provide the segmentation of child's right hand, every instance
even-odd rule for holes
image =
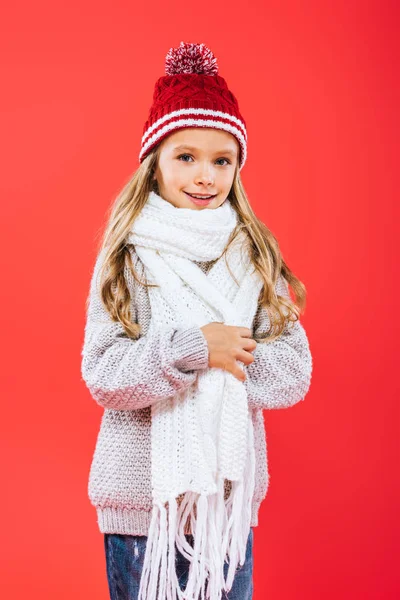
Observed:
[[[201,329],[207,341],[209,350],[209,366],[223,369],[229,371],[238,379],[243,382],[246,378],[245,372],[239,366],[236,361],[239,360],[246,365],[250,364],[255,360],[251,353],[257,346],[257,342],[252,337],[251,329],[244,327],[232,326],[217,322],[213,322],[201,327]]]

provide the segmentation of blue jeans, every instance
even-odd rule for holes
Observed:
[[[146,536],[137,536],[105,533],[104,542],[106,557],[107,576],[111,600],[137,600],[147,538]],[[236,572],[232,587],[229,592],[222,591],[222,598],[232,600],[251,600],[253,593],[253,528],[250,529],[246,550],[246,558],[243,566],[238,566]],[[190,562],[176,549],[176,570],[182,591],[186,587]],[[193,536],[186,535],[187,540],[193,547]],[[224,572],[226,578],[229,565],[225,561]]]

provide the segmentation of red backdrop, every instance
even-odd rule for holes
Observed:
[[[102,411],[89,394],[80,376],[85,302],[100,229],[111,201],[138,165],[140,142],[156,78],[164,74],[164,55],[181,41],[204,42],[217,55],[220,71],[237,97],[248,126],[249,155],[242,175],[252,206],[279,239],[285,261],[308,288],[307,307],[303,318],[314,359],[313,381],[305,401],[287,410],[265,411],[271,486],[261,508],[254,549],[254,600],[390,599],[399,598],[399,407],[395,371],[399,354],[395,272],[397,212],[393,202],[398,181],[399,21],[396,2],[340,0],[325,3],[318,0],[240,3],[190,3],[154,1],[149,3],[43,2],[10,4],[3,10],[1,42],[2,214],[2,414],[1,451],[3,476],[0,596],[12,599],[108,599],[103,540],[87,495],[87,478]]]

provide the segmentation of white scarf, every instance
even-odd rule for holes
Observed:
[[[255,480],[255,459],[252,422],[244,384],[229,372],[218,367],[198,371],[195,383],[184,391],[151,406],[152,475],[153,506],[139,591],[139,600],[195,600],[199,597],[220,600],[223,590],[231,589],[237,566],[244,564],[251,519],[251,507]],[[148,283],[158,283],[160,288],[148,288],[152,315],[150,325],[152,329],[165,329],[201,327],[213,321],[251,328],[257,308],[262,282],[250,261],[246,245],[247,237],[241,230],[227,252],[226,259],[239,285],[235,283],[223,258],[215,263],[207,275],[193,261],[209,261],[220,257],[239,218],[228,198],[219,208],[198,210],[176,207],[154,192],[150,192],[148,200],[128,234],[127,241],[135,245],[136,252],[144,265]],[[181,590],[175,570],[175,542],[180,552],[191,562],[186,590]],[[194,548],[187,542],[183,530],[189,516],[194,540]],[[233,482],[229,499],[224,501],[224,478]],[[224,576],[224,559],[230,563],[226,581]],[[181,494],[185,494],[179,508],[175,499]]]

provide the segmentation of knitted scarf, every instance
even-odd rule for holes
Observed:
[[[244,384],[229,372],[218,367],[199,370],[194,384],[173,396],[157,402],[151,406],[151,469],[153,506],[139,591],[139,600],[195,600],[200,597],[219,600],[223,592],[231,589],[237,566],[244,564],[247,540],[250,531],[251,511],[255,474],[253,427]],[[257,307],[262,282],[249,259],[246,243],[247,237],[241,230],[229,247],[225,258],[216,261],[207,275],[192,261],[208,261],[220,258],[239,217],[227,198],[219,208],[198,210],[176,207],[154,192],[150,192],[147,202],[128,233],[127,241],[135,245],[136,252],[144,265],[147,281],[160,287],[148,288],[152,316],[149,328],[171,330],[178,328],[201,327],[213,321],[251,328]],[[187,586],[181,591],[175,569],[175,545],[190,562]],[[189,517],[194,541],[193,547],[185,538],[184,526]],[[233,482],[229,499],[224,500],[224,478]],[[225,581],[224,560],[230,564]],[[182,493],[183,498],[179,506],[176,500]],[[237,281],[232,278],[227,263]]]

